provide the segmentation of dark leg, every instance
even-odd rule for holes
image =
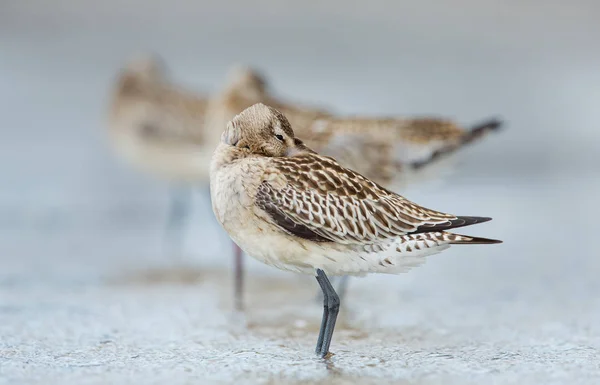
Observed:
[[[320,286],[322,291],[323,302],[324,312],[323,310],[322,320],[316,347],[315,352],[319,356],[321,353],[325,332],[326,327],[329,316],[329,310],[328,306],[329,300],[329,295],[325,285],[324,284],[323,280],[320,279],[318,273],[317,274],[316,279]]]
[[[165,247],[168,253],[180,257],[183,249],[183,236],[190,211],[191,196],[188,188],[174,188],[171,192],[171,198],[165,232]]]
[[[244,276],[243,255],[243,251],[233,242],[234,250],[234,281],[234,295],[235,309],[239,311],[243,311],[243,292]]]
[[[339,277],[335,276],[330,279],[330,281],[334,286],[338,280],[340,282],[336,285],[337,287],[337,292],[340,299],[341,301],[346,295],[347,289],[349,276],[345,276]],[[317,301],[321,301],[323,297],[322,293],[320,292],[316,294],[315,300]]]
[[[316,278],[323,292],[324,300],[324,311],[320,330],[316,348],[316,353],[323,359],[328,353],[335,326],[340,304],[339,298],[323,270],[317,269],[316,274],[317,272]]]

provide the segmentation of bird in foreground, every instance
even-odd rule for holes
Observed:
[[[181,253],[183,237],[190,211],[191,190],[194,186],[203,185],[208,187],[210,158],[213,150],[219,140],[220,131],[212,135],[205,128],[204,124],[208,101],[207,97],[185,89],[175,84],[168,78],[166,67],[161,58],[155,55],[144,55],[133,58],[120,73],[112,100],[109,123],[109,132],[112,143],[119,154],[132,165],[170,183],[173,187],[170,208],[165,231],[165,239],[171,254],[177,255]],[[241,307],[242,273],[242,250],[234,245],[235,265],[235,287],[236,307]]]
[[[436,211],[422,207],[385,188],[356,172],[344,167],[332,158],[320,155],[309,148],[297,137],[285,116],[273,108],[258,103],[246,109],[229,122],[211,159],[210,180],[212,207],[217,219],[230,236],[246,253],[262,262],[284,270],[315,275],[324,297],[324,311],[315,352],[324,359],[328,354],[340,304],[339,298],[327,275],[364,275],[368,273],[402,273],[424,262],[426,256],[440,252],[453,244],[493,244],[501,241],[450,233],[450,229],[488,221],[487,217],[457,216]]]
[[[501,121],[491,118],[467,129],[448,119],[431,117],[394,117],[336,116],[326,109],[285,102],[274,96],[265,77],[258,70],[239,66],[230,72],[228,84],[210,102],[207,113],[207,128],[212,131],[220,132],[232,118],[251,105],[261,103],[274,107],[286,116],[294,129],[295,134],[309,147],[323,155],[333,157],[343,166],[354,170],[375,182],[393,191],[398,192],[412,185],[438,179],[439,175],[450,170],[454,156],[464,147],[481,139],[501,127]],[[347,277],[343,277],[338,287],[341,297],[346,292]]]

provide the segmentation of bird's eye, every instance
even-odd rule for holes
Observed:
[[[244,145],[246,146],[243,146],[243,148],[250,150],[250,147],[248,145]]]
[[[284,142],[284,137],[282,135],[278,134],[275,135],[275,136],[279,141]]]

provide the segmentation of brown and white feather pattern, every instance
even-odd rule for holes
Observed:
[[[344,244],[365,243],[376,243],[416,231],[419,226],[445,223],[457,217],[421,207],[400,196],[381,187],[357,173],[339,166],[333,159],[313,154],[304,154],[287,158],[274,158],[271,163],[276,172],[284,175],[287,183],[283,188],[276,189],[268,182],[262,182],[257,197],[257,202],[260,206],[267,207],[272,204],[287,217],[307,227],[315,233],[326,239]]]
[[[312,274],[317,267],[332,275],[362,275],[370,272],[391,273],[403,272],[423,262],[426,256],[442,251],[452,244],[495,243],[499,241],[450,233],[445,230],[487,221],[491,218],[456,216],[425,208],[398,195],[355,172],[340,165],[334,159],[315,153],[294,141],[294,156],[267,155],[258,144],[279,145],[278,139],[271,139],[274,119],[280,121],[279,126],[290,126],[279,112],[259,104],[238,115],[227,128],[213,156],[211,164],[211,196],[216,217],[238,245],[250,255],[265,263],[283,269]],[[264,140],[269,142],[253,143],[245,149],[252,140]],[[294,135],[290,128],[288,134]]]
[[[286,158],[272,158],[256,192],[256,206],[268,214],[268,218],[278,227],[289,234],[319,244],[324,248],[334,245],[333,250],[339,250],[340,245],[344,245],[346,264],[339,262],[339,252],[333,252],[320,266],[330,273],[337,274],[336,263],[342,266],[346,274],[361,274],[367,271],[390,273],[404,272],[424,262],[424,257],[445,250],[450,244],[476,242],[476,238],[441,231],[417,232],[438,225],[453,227],[449,224],[460,217],[424,208],[378,185],[359,174],[342,167],[333,159],[312,153],[308,153]]]

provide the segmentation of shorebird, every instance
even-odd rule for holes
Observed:
[[[112,100],[109,123],[109,130],[111,141],[119,154],[130,164],[172,184],[173,188],[170,207],[165,232],[165,239],[171,247],[170,253],[179,254],[182,246],[182,239],[190,209],[190,191],[193,187],[204,185],[208,188],[210,158],[214,148],[219,141],[221,130],[214,133],[206,130],[204,124],[208,101],[207,97],[187,90],[180,86],[173,84],[168,77],[166,67],[161,58],[155,55],[144,55],[133,58],[120,73]],[[235,265],[235,287],[236,307],[241,307],[242,273],[242,250],[234,245]]]
[[[166,74],[167,70],[161,58],[151,55],[140,56],[132,59],[120,73],[112,100],[109,123],[109,132],[112,143],[118,154],[133,166],[168,182],[173,185],[170,208],[166,226],[165,237],[172,249],[179,251],[189,209],[190,200],[189,191],[192,185],[201,181],[208,181],[208,167],[204,165],[210,162],[210,151],[205,148],[206,140],[203,130],[203,125],[208,99],[171,84]]]
[[[210,102],[207,114],[207,126],[211,131],[220,132],[233,117],[252,104],[261,103],[274,107],[286,116],[294,129],[296,135],[309,147],[321,154],[335,158],[342,166],[355,170],[386,188],[399,192],[408,186],[434,179],[451,169],[453,157],[462,148],[480,139],[501,126],[501,122],[493,118],[469,128],[465,128],[448,119],[429,117],[393,117],[387,118],[360,116],[337,116],[325,109],[285,102],[273,95],[265,78],[257,70],[237,65],[230,73],[227,85]],[[340,295],[344,295],[347,285],[347,277],[343,277],[338,287]]]
[[[315,352],[322,358],[327,357],[340,305],[339,297],[328,279],[328,275],[363,275],[369,273],[402,273],[424,262],[426,256],[440,252],[453,244],[493,244],[501,241],[450,233],[450,229],[489,221],[488,217],[456,216],[425,208],[377,184],[366,177],[339,164],[335,159],[318,154],[296,137],[290,123],[282,113],[263,104],[257,104],[246,109],[228,123],[211,160],[210,181],[212,207],[216,218],[234,241],[249,255],[264,263],[285,270],[314,275],[323,293],[324,310]]]

